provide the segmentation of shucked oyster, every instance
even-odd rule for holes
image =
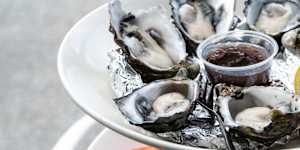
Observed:
[[[110,30],[115,36],[115,40],[118,45],[127,51],[128,57],[128,63],[141,75],[144,82],[148,82],[159,79],[168,78],[175,76],[179,69],[183,67],[188,70],[188,76],[192,78],[196,77],[199,71],[199,65],[191,65],[192,61],[188,61],[187,58],[186,45],[180,33],[172,23],[161,7],[154,7],[144,11],[139,11],[134,14],[125,12],[122,8],[119,0],[113,0],[109,6],[109,12],[111,19],[111,25]]]
[[[222,33],[230,30],[234,23],[234,10],[235,0],[171,0],[170,2],[172,9],[172,13],[175,23],[180,30],[183,34],[189,46],[189,50],[193,51],[201,41],[205,40],[208,37],[217,33]]]
[[[175,131],[181,128],[185,125],[187,117],[189,113],[192,109],[194,101],[198,98],[200,91],[199,87],[198,82],[191,80],[184,80],[178,81],[171,79],[164,80],[160,80],[154,81],[135,91],[129,95],[115,100],[120,110],[123,114],[131,123],[146,129],[150,131],[158,133],[170,131]]]
[[[271,86],[267,87],[261,86],[256,86],[245,88],[238,87],[234,86],[226,86],[222,84],[216,86],[216,92],[218,95],[216,102],[217,109],[223,118],[225,125],[231,127],[231,133],[236,133],[240,137],[248,138],[263,144],[267,146],[271,146],[275,141],[290,135],[298,129],[300,124],[300,103],[298,98],[290,94],[284,87],[276,86]]]
[[[300,5],[298,0],[247,0],[245,3],[246,7],[244,8],[246,8],[244,12],[247,19],[247,23],[251,29],[265,33],[272,36],[276,36],[280,34],[288,31],[296,27],[300,24]]]

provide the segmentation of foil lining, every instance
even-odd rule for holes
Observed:
[[[202,122],[202,120],[207,120],[211,119],[211,117],[208,111],[202,107],[200,106],[202,105],[197,105],[193,112],[192,113],[189,117],[188,120],[191,121],[198,121]]]
[[[290,91],[294,91],[294,80],[295,74],[297,69],[300,64],[300,58],[294,54],[289,50],[286,49],[284,53],[279,53],[275,60],[274,59],[273,64],[271,70],[271,78],[275,80],[279,80],[285,84],[288,88]]]
[[[200,147],[205,147],[215,149],[226,149],[225,143],[217,123],[213,125],[208,121],[212,119],[209,113],[202,106],[198,105],[188,118],[190,125],[184,129],[174,132],[160,133],[155,135],[161,138],[175,143],[183,144],[191,146]],[[141,87],[145,84],[142,81],[141,77],[127,62],[124,53],[121,49],[113,50],[108,53],[110,60],[108,67],[112,80],[112,88],[115,93],[117,97],[122,97],[131,93],[136,89]],[[291,51],[287,50],[283,53],[278,55],[274,61],[271,70],[271,79],[275,80],[279,80],[285,84],[289,89],[289,90],[293,91],[293,85],[294,75],[296,70],[300,63],[300,59],[297,55],[296,57]],[[236,149],[266,149],[270,148],[249,139],[245,139],[246,143],[242,143],[237,144],[236,142],[233,143]],[[292,135],[289,135],[282,138],[275,142],[272,146],[280,145],[285,144],[292,139],[299,136],[299,131],[295,131]],[[201,72],[202,79],[200,82],[204,82],[207,79],[205,73]],[[201,68],[203,69],[203,65]]]
[[[197,126],[190,126],[176,132],[159,133],[158,136],[166,140],[171,141],[175,143],[183,144],[192,146],[197,147],[220,149],[226,149],[226,145],[223,144],[222,135],[219,127],[215,126],[211,126],[206,128],[202,128]]]
[[[127,62],[123,52],[122,49],[117,49],[109,52],[108,55],[110,59],[110,61],[108,67],[112,80],[112,88],[117,97],[122,97],[131,93],[136,89],[141,87],[143,84],[141,77]]]

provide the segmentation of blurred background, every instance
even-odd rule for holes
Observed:
[[[46,150],[51,149],[62,134],[79,118],[84,115],[79,108],[75,106],[61,84],[58,75],[56,65],[56,57],[60,43],[67,32],[75,23],[87,13],[108,1],[109,0],[0,0],[0,67],[1,71],[0,76],[0,150]]]

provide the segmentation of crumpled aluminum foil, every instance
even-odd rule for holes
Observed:
[[[205,123],[200,126],[198,125],[191,125],[179,131],[174,132],[170,132],[157,134],[157,136],[163,139],[177,143],[182,144],[199,147],[204,147],[216,149],[226,149],[225,143],[217,123],[216,122],[214,126],[204,121],[212,118],[206,109],[198,105],[192,113],[188,118],[189,122],[198,121]],[[121,49],[113,50],[108,53],[110,60],[108,67],[112,80],[112,88],[118,98],[127,95],[131,93],[136,89],[141,87],[145,84],[142,81],[141,77],[127,62],[124,53]],[[281,54],[273,61],[273,65],[271,69],[271,79],[277,80],[281,80],[289,89],[289,90],[293,91],[293,85],[294,75],[297,68],[300,64],[300,58],[296,56],[289,50],[285,50],[285,52]],[[252,141],[248,140],[247,144],[243,145],[238,144],[234,142],[236,149],[242,149],[246,148],[251,149],[258,149],[258,147],[264,147],[259,143]],[[292,135],[284,137],[274,143],[274,145],[287,143],[291,139],[295,137],[299,136],[299,130]],[[201,75],[205,77],[200,82],[205,82],[206,78],[204,73],[202,71]]]
[[[142,81],[141,76],[127,63],[123,52],[122,49],[117,49],[109,52],[108,55],[110,59],[110,61],[108,67],[112,80],[112,88],[117,97],[122,97],[129,94],[134,90],[143,86],[144,84]]]
[[[188,145],[196,147],[206,147],[222,149],[227,147],[224,145],[220,145],[223,143],[222,141],[220,128],[212,126],[211,127],[203,128],[196,126],[190,126],[176,132],[159,133],[158,136],[162,137],[163,139],[177,143]]]
[[[289,90],[293,91],[294,89],[294,80],[295,74],[297,69],[300,64],[300,57],[294,54],[289,50],[285,49],[284,53],[279,54],[273,62],[273,64],[271,70],[271,79],[278,80],[279,80],[285,84],[287,86]]]

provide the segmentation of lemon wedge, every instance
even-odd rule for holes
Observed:
[[[299,95],[300,95],[300,66],[299,66],[296,72],[294,79],[294,89],[296,94]]]

